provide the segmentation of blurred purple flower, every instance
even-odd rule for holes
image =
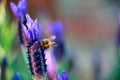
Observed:
[[[49,80],[53,80],[55,72],[56,72],[56,62],[54,58],[54,57],[50,51],[51,50],[46,50],[45,52],[47,61],[46,59],[46,62],[47,66],[48,76]]]
[[[53,35],[54,34],[55,36],[59,36],[58,39],[58,40],[62,40],[63,38],[63,24],[61,20],[56,20],[56,21],[52,23],[49,27],[49,28]]]
[[[49,72],[55,72],[56,70],[56,62],[53,56],[49,50],[46,50],[45,52],[47,61],[46,62],[48,66],[47,65],[48,71]]]
[[[16,17],[20,17],[25,15],[27,10],[27,5],[26,0],[19,0],[19,1],[18,5],[17,5],[12,2],[10,2],[10,6],[13,12]]]
[[[55,80],[69,80],[68,77],[68,73],[67,75],[66,71],[62,71],[62,73],[61,77],[57,74],[55,74]]]
[[[20,76],[16,73],[15,72],[12,78],[12,80],[20,80]]]
[[[55,74],[55,80],[62,80],[62,78],[57,74]]]
[[[26,25],[22,24],[22,28],[24,33],[25,33],[26,38],[30,41],[35,41],[39,39],[40,39],[41,35],[40,37],[41,33],[41,28],[40,24],[39,24],[37,19],[35,19],[35,21],[32,20],[28,14],[26,14],[26,17],[27,21]],[[27,27],[26,28],[26,26],[27,26]]]
[[[68,80],[68,76],[66,72],[67,71],[62,71],[62,77],[61,75],[62,79],[63,80]]]
[[[2,64],[5,66],[7,66],[7,57],[5,55],[2,60]]]
[[[58,45],[58,46],[53,48],[53,53],[55,56],[55,57],[58,61],[61,60],[65,52],[64,38],[63,33],[63,24],[61,20],[58,20],[54,22],[48,26],[49,31],[50,29],[51,34],[57,36],[57,39],[55,41]],[[57,54],[56,55],[56,53],[57,53]]]
[[[1,69],[1,80],[6,80],[6,74],[7,62],[7,57],[5,55],[2,60]]]

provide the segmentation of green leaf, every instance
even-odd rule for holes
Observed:
[[[32,75],[31,75],[27,65],[24,60],[21,53],[19,53],[16,59],[12,65],[11,68],[12,68],[14,72],[16,72],[20,74],[21,80],[33,80]]]

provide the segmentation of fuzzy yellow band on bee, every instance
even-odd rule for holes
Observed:
[[[55,36],[50,36],[52,37],[48,39],[44,39],[40,41],[40,44],[42,48],[46,49],[50,48],[50,47],[55,45],[55,42],[52,41],[55,39]]]
[[[44,49],[48,49],[51,45],[51,41],[48,39],[44,39],[41,41],[41,45]]]

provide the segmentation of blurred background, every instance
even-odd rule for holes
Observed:
[[[120,54],[119,50],[120,40],[120,23],[118,19],[119,17],[120,0],[27,0],[27,7],[28,5],[27,12],[29,13],[33,20],[37,17],[39,21],[43,28],[43,32],[45,36],[46,37],[50,37],[52,33],[49,29],[49,25],[54,22],[58,21],[58,26],[62,27],[62,29],[61,33],[62,39],[57,36],[56,37],[56,38],[58,42],[58,48],[54,49],[58,51],[51,50],[51,55],[55,58],[56,66],[56,71],[59,75],[63,69],[64,70],[68,73],[69,80],[120,80]],[[17,32],[17,19],[13,14],[10,8],[10,3],[11,1],[16,3],[17,5],[18,1],[19,0],[8,0],[6,1],[0,0],[0,2],[5,4],[6,5],[1,4],[0,9],[0,61],[1,67],[4,60],[3,60],[6,55],[7,57],[7,69],[5,72],[7,80],[11,80],[14,75],[14,74],[18,74],[20,76],[21,80],[32,80],[25,62],[22,53],[25,53],[25,51],[22,51]],[[2,67],[0,73],[2,78]],[[25,77],[27,76],[25,75],[30,76],[30,77]],[[0,80],[6,80],[4,79],[0,78],[2,79]],[[56,24],[55,27],[57,27]]]

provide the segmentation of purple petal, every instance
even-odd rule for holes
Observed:
[[[34,31],[35,38],[37,38],[38,40],[39,34],[39,24],[37,19],[36,19],[33,24],[32,26]]]
[[[27,5],[26,0],[20,0],[18,4],[18,7],[22,13],[22,14],[26,14],[27,9]]]
[[[41,38],[43,32],[42,31],[42,27],[38,22],[38,28],[39,32],[38,35],[38,39],[42,39]]]
[[[28,30],[29,36],[32,41],[34,38],[34,36],[31,30]]]
[[[16,6],[17,5],[12,2],[10,2],[10,6],[15,16],[18,17],[19,15],[18,11],[18,7]]]
[[[30,36],[27,29],[25,25],[22,25],[23,32],[25,35],[26,36],[30,39]]]
[[[28,29],[32,28],[32,25],[33,21],[30,17],[29,14],[26,14],[27,23],[26,24],[28,27]]]
[[[33,35],[35,34],[31,31],[33,30],[27,29],[25,25],[22,25],[23,31],[25,34],[26,38],[30,38],[28,39],[33,40],[34,39]]]

